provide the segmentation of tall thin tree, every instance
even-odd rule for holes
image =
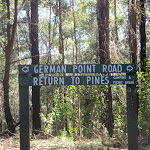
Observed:
[[[145,29],[146,17],[145,11],[146,5],[146,0],[140,0],[140,39],[141,47],[140,56],[141,70],[142,72],[146,72],[146,33]]]
[[[49,11],[49,17],[48,28],[49,32],[48,41],[48,47],[47,56],[48,54],[47,58],[48,56],[47,60],[47,64],[49,61],[51,64],[51,43],[52,45],[51,40],[51,21],[52,11],[51,2],[50,0],[50,4],[49,8],[50,6]]]
[[[14,21],[12,26],[11,27],[10,20],[10,14],[11,16],[10,7],[10,1],[8,0],[6,0],[7,16],[8,21],[7,22],[7,45],[5,47],[5,70],[3,82],[4,98],[4,109],[6,121],[8,129],[10,133],[14,133],[15,131],[15,127],[12,116],[10,109],[9,100],[9,84],[10,74],[11,60],[11,56],[14,43],[15,39],[16,30],[17,26],[17,18],[18,10],[17,8],[18,4],[18,0],[15,0],[14,3]]]
[[[138,93],[136,91],[136,85],[128,85],[126,86],[127,90],[127,109],[128,127],[128,149],[138,149],[138,127],[138,121],[137,123],[138,117],[138,97]],[[136,20],[136,0],[132,0],[130,3],[130,0],[128,0],[129,4],[128,3],[129,11],[129,23],[130,27],[129,28],[129,40],[130,58],[130,63],[137,64],[137,42],[136,25],[137,21]],[[131,93],[133,94],[130,94]]]
[[[137,39],[136,35],[137,37],[136,32],[136,0],[132,0],[131,11],[131,16],[130,14],[131,20],[131,41],[130,54],[131,58],[130,56],[130,62],[133,63],[137,63]]]
[[[32,64],[39,64],[39,57],[38,40],[38,0],[31,0],[31,52],[32,60]],[[32,126],[33,134],[38,134],[41,129],[41,125],[40,112],[40,87],[38,86],[36,87],[32,87],[32,111],[33,109],[32,115],[33,113],[32,118]]]
[[[62,24],[62,0],[59,0],[59,52],[61,59],[61,64],[64,64],[64,48],[63,37]]]
[[[74,61],[74,55],[76,50],[76,54],[75,61],[76,59],[76,64],[78,64],[78,55],[79,57],[78,52],[77,38],[76,33],[77,35],[76,30],[76,22],[75,11],[74,4],[74,0],[71,1],[72,6],[72,10],[73,22],[73,32],[74,30],[73,34],[73,38],[72,36],[73,42],[73,63]],[[79,132],[79,136],[81,136],[81,122],[80,124],[81,121],[80,112],[81,114],[80,109],[80,96],[79,91],[79,87],[77,84],[76,88],[77,86],[77,91],[78,105],[78,124]]]
[[[120,58],[122,57],[118,47],[118,24],[117,9],[117,0],[114,0],[114,49],[112,50],[114,50],[112,54],[113,61],[112,59],[112,61],[116,62],[114,63],[118,62],[116,63],[122,63],[120,62],[124,59]]]
[[[0,82],[0,133],[2,133],[2,100],[1,87],[1,80]]]
[[[100,63],[102,64],[106,63],[110,64],[111,63],[110,56],[110,41],[109,24],[109,1],[107,0],[97,0],[97,19],[98,25],[99,41],[99,45],[100,59]],[[114,126],[113,123],[113,119],[112,102],[112,89],[111,85],[108,85],[108,106],[109,116],[109,120],[107,128],[110,136],[114,135],[113,134],[113,130]]]
[[[117,23],[117,5],[116,1],[118,0],[114,0],[114,10],[115,24],[115,35],[114,33],[115,37],[115,47],[119,46],[118,45],[118,36]]]
[[[64,41],[63,36],[62,21],[63,23],[62,18],[62,12],[63,14],[62,6],[62,2],[64,1],[60,0],[58,1],[59,5],[59,59],[61,64],[64,64]],[[66,111],[65,113],[63,108],[62,110],[62,114],[61,112],[62,118],[62,124],[61,129],[65,128],[66,132],[68,130],[67,119],[66,114],[67,116]],[[62,103],[62,99],[63,99],[64,103],[63,107],[65,107],[66,102],[65,93],[65,88],[64,90],[61,86],[59,89],[59,92],[60,96],[59,98],[61,103]],[[62,97],[61,93],[63,93],[64,91],[64,95]],[[64,114],[66,115],[63,115]]]

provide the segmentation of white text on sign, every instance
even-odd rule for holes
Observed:
[[[113,64],[107,65],[103,64],[101,65],[102,67],[98,66],[100,65],[92,64],[88,64],[90,65],[86,64],[87,65],[82,64],[83,65],[72,65],[69,69],[70,69],[70,73],[95,73],[99,72],[106,73],[118,73],[122,72],[123,68],[122,69],[122,65],[118,64]],[[67,67],[69,66],[65,65],[35,65],[33,70],[35,74],[43,74],[60,73],[68,73],[68,68]]]

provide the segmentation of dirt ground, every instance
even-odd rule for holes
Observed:
[[[114,148],[114,146],[109,142],[102,142],[98,140],[92,139],[94,140],[91,140],[79,139],[75,141],[64,137],[65,138],[60,139],[56,137],[54,138],[44,139],[34,138],[30,139],[30,149],[33,150],[128,150],[124,148],[124,149],[120,147],[121,148]],[[19,135],[17,135],[13,137],[5,136],[0,136],[0,150],[19,150],[20,148],[20,146]],[[119,143],[113,143],[114,145]]]
[[[69,139],[64,137],[64,138],[61,139],[56,137],[55,138],[51,138],[45,139],[35,137],[30,139],[30,149],[33,150],[127,150],[127,146],[122,147],[121,143],[118,141],[102,141],[98,139],[89,139],[91,140],[80,139],[73,141],[75,140],[69,140]],[[0,150],[20,150],[20,146],[19,135],[17,135],[13,137],[5,136],[0,136]],[[147,142],[147,146],[145,145],[142,146],[142,145],[139,146],[139,150],[150,150],[150,145],[149,147]]]

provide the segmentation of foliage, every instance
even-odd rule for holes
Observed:
[[[69,127],[69,134],[72,138],[74,134],[73,128],[70,122]]]
[[[149,142],[150,140],[150,118],[149,120],[150,116],[150,90],[149,86],[150,82],[149,80],[150,76],[150,63],[148,59],[147,66],[147,73],[142,72],[138,72],[137,74],[138,76],[138,80],[139,84],[138,85],[139,101],[139,115],[138,113],[139,119],[139,131],[143,137],[144,136]]]
[[[75,44],[77,44],[78,63],[88,64],[89,63],[99,63],[98,40],[97,18],[96,9],[96,0],[80,0],[74,1],[74,7],[72,4],[72,0],[62,0],[62,26],[64,43],[65,57],[65,64],[72,64],[74,58],[76,57]],[[42,130],[53,135],[65,140],[67,136],[73,139],[79,134],[78,119],[78,105],[77,88],[73,84],[72,86],[59,86],[41,87],[41,93],[40,97],[41,101],[41,108]],[[108,107],[107,86],[103,85],[99,86],[79,86],[79,96],[81,107],[81,124],[82,136],[89,138],[102,137],[107,136],[108,118]],[[29,19],[27,13],[27,7],[29,7],[29,15],[30,13],[30,6],[26,6],[19,12],[18,19],[18,25],[16,39],[11,56],[10,83],[9,82],[10,90],[10,104],[13,117],[15,122],[19,122],[19,103],[18,70],[18,64],[31,64],[29,24]],[[56,65],[59,61],[59,28],[58,6],[57,1],[52,0],[48,1],[40,1],[39,6],[39,40],[40,62],[42,64],[50,63]],[[139,71],[137,74],[138,78],[139,110],[139,127],[139,135],[142,135],[146,140],[150,141],[150,90],[149,86],[150,82],[150,63],[148,59],[147,66],[147,72],[143,73]],[[121,141],[123,146],[126,144],[127,135],[126,96],[126,88],[122,85],[112,85],[113,95],[114,130],[114,137]],[[129,39],[128,30],[129,26],[128,17],[128,9],[126,1],[119,1],[117,2],[118,44],[118,49],[121,56],[119,61],[123,63],[129,63],[129,45],[128,43]],[[6,19],[6,5],[2,2],[0,5],[1,9],[0,14],[0,87],[2,90],[2,83],[4,75],[5,56],[4,47],[7,43],[7,22],[10,21]],[[111,36],[110,47],[112,55],[119,55],[114,52],[114,36],[115,32],[114,27],[114,1],[110,0],[110,34]],[[150,11],[148,1],[147,3],[146,17],[147,19],[146,27],[147,37],[147,50],[150,47],[150,33]],[[7,130],[5,119],[4,110],[2,114],[3,126],[3,131]],[[75,43],[74,34],[74,26],[76,29],[76,33],[77,43]],[[11,10],[13,10],[13,1],[10,0]],[[13,19],[11,14],[10,24],[12,24]],[[51,62],[47,60],[50,55],[52,60]],[[149,57],[150,52],[147,51],[147,57]],[[111,62],[117,63],[116,59]],[[137,23],[137,30],[139,27],[139,23]],[[140,50],[140,46],[138,46],[138,53]],[[31,88],[30,90],[30,100],[31,98]],[[139,36],[137,36],[137,40],[139,41]],[[58,76],[56,73],[52,76]],[[70,76],[73,74],[65,74]],[[73,55],[73,48],[74,49],[74,57]],[[2,92],[1,97],[4,96]],[[73,12],[75,16],[73,18]],[[50,9],[51,11],[51,17],[50,14]],[[94,146],[89,145],[93,148]],[[3,105],[3,97],[2,100]]]
[[[42,114],[41,112],[40,117],[41,115],[41,119],[44,123],[45,128],[44,126],[45,130],[45,132],[49,134],[50,132],[51,134],[51,130],[54,119],[53,120],[54,116],[54,113],[50,113],[46,115],[48,116],[44,116],[43,112]]]

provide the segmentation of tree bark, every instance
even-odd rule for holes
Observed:
[[[146,4],[146,0],[140,0],[140,41],[141,45],[140,58],[141,67],[141,71],[145,73],[146,71],[146,36],[145,27],[146,17],[145,12]]]
[[[60,58],[61,62],[61,64],[64,64],[64,49],[63,38],[62,25],[62,7],[61,0],[59,0],[59,52],[61,60]]]
[[[118,44],[118,36],[117,23],[117,10],[116,6],[117,8],[116,4],[116,0],[114,0],[114,10],[115,24],[115,45],[117,48]]]
[[[8,130],[10,133],[11,136],[14,132],[15,134],[15,126],[13,122],[13,120],[10,109],[9,100],[9,83],[10,73],[11,57],[12,49],[14,44],[16,31],[17,25],[17,10],[18,0],[15,0],[14,3],[14,22],[12,28],[12,32],[11,30],[11,26],[8,20],[7,27],[7,45],[5,47],[5,70],[3,82],[4,98],[4,110],[7,126]],[[6,1],[7,7],[7,19],[10,20],[10,1],[8,0]]]
[[[16,40],[18,51],[18,60],[20,66],[20,59],[21,61],[20,54],[20,45],[18,32],[18,28],[17,26],[16,35],[17,39]]]
[[[131,5],[130,0],[128,0],[128,32],[129,40],[128,38],[129,45],[129,49],[130,57],[129,55],[131,61]]]
[[[137,65],[137,44],[136,29],[136,0],[132,0],[131,13],[132,14],[131,17],[131,28],[132,26],[131,35],[131,48],[130,50],[131,54],[131,58],[130,56],[131,60],[130,59],[131,63],[136,63]]]
[[[27,2],[24,8],[25,8],[27,16],[28,23],[29,37],[29,42],[30,40],[29,45],[29,49],[31,52],[31,42],[32,44],[31,39],[31,13],[30,6],[30,2],[27,1]]]
[[[47,57],[47,63],[51,63],[51,43],[52,45],[51,40],[51,17],[52,9],[50,5],[49,12],[50,10],[49,16],[50,14],[49,19],[48,26],[49,32],[48,43],[49,47],[48,48],[47,55],[48,59]]]
[[[109,47],[110,43],[109,28],[109,4],[108,0],[102,0],[104,1],[98,0],[97,1],[97,17],[98,25],[99,39],[99,43],[100,59],[100,63],[102,64],[111,62],[110,61],[110,52]]]
[[[0,82],[0,133],[2,133],[2,100],[1,87],[1,80]]]
[[[58,0],[59,8],[59,56],[60,64],[64,64],[64,43],[63,36],[62,21],[62,0]],[[62,124],[61,128],[63,131],[64,127],[67,132],[68,130],[67,125],[68,127],[67,120],[67,113],[63,110],[65,109],[61,108],[62,110],[61,117],[62,115]],[[61,87],[59,89],[60,98],[59,96],[60,102],[61,103],[62,103],[61,101],[62,99],[64,103],[63,107],[65,107],[66,102],[65,95],[65,89]],[[61,93],[64,93],[62,97]]]
[[[39,64],[39,58],[38,41],[38,0],[31,0],[31,52],[32,60],[32,64]],[[41,125],[40,112],[40,87],[38,86],[36,87],[32,87],[32,106],[33,110],[32,123],[32,131],[33,129],[32,133],[34,134],[38,134],[41,129]],[[38,74],[37,76],[39,76]]]
[[[98,27],[99,37],[99,41],[100,61],[101,64],[105,64],[106,63],[110,64],[111,63],[110,56],[110,42],[109,25],[109,1],[107,0],[97,0],[97,17]],[[112,89],[111,85],[108,85],[108,108],[109,114],[108,112],[109,118],[109,120],[107,128],[110,136],[114,135],[113,134],[113,127],[114,129],[113,120],[113,116],[112,99]]]
[[[114,62],[119,64],[119,62],[120,64],[123,59],[121,56],[118,46],[118,27],[117,23],[118,25],[117,11],[117,0],[114,0],[114,16],[115,20],[114,25],[114,50],[112,54],[112,55]]]
[[[75,15],[74,4],[74,0],[71,1],[72,5],[72,12],[74,27],[74,36],[71,38],[75,40],[74,41],[73,44],[74,42],[73,49],[73,63],[74,61],[74,53],[76,51],[76,64],[78,64],[78,48],[76,34],[76,20]],[[79,91],[79,87],[77,84],[77,90],[78,104],[78,116],[79,124],[78,122],[79,132],[79,136],[81,136],[81,122],[80,124],[81,121],[80,112],[81,114],[80,109],[80,96]],[[74,50],[74,45],[75,47],[75,51]]]
[[[128,128],[128,149],[138,149],[138,113],[139,97],[137,92],[136,85],[127,85],[127,110]],[[129,40],[130,58],[130,63],[138,64],[137,63],[137,46],[136,23],[136,0],[132,0],[132,1],[131,5],[129,0],[128,0],[129,14],[129,26],[131,23],[131,27],[129,27]],[[128,75],[130,75],[129,73]]]

